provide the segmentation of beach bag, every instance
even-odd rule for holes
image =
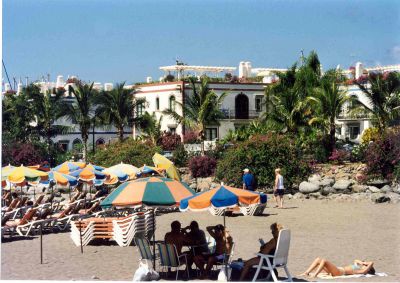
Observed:
[[[133,281],[146,281],[159,280],[160,277],[158,273],[152,268],[148,266],[147,260],[141,260],[139,264],[139,267],[135,272],[133,279]]]

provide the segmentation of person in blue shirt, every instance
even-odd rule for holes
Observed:
[[[243,170],[244,174],[243,175],[243,189],[248,189],[246,190],[254,191],[255,189],[255,185],[254,187],[255,181],[255,179],[253,174],[251,174],[249,169],[247,168]]]

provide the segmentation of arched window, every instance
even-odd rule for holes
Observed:
[[[169,99],[169,108],[171,111],[175,111],[176,102],[175,97],[176,96],[171,96]]]
[[[101,147],[104,146],[105,142],[106,141],[102,138],[100,138],[96,140],[96,145],[97,147]]]
[[[249,100],[247,96],[245,94],[241,93],[237,95],[235,99],[235,118],[238,119],[249,119]]]
[[[83,145],[81,140],[77,138],[73,141],[72,146],[74,150],[76,150],[80,151],[81,150]]]

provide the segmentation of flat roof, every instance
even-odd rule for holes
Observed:
[[[216,66],[204,66],[184,65],[172,65],[170,66],[163,66],[159,68],[160,70],[167,71],[188,71],[207,72],[222,72],[226,71],[228,72],[232,72],[236,70],[236,67],[228,67],[224,66],[220,67]]]

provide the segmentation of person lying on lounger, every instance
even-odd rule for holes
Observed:
[[[312,278],[314,278],[323,271],[333,276],[351,275],[358,274],[375,274],[375,270],[373,266],[373,262],[364,261],[358,260],[354,260],[354,264],[342,267],[338,267],[329,261],[325,259],[321,258],[316,258],[310,266],[304,273],[300,274],[300,276],[309,276]],[[311,274],[314,269],[316,269],[315,273]]]

